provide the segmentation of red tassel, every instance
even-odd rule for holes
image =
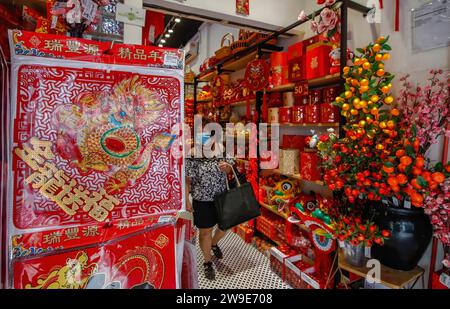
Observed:
[[[264,89],[263,96],[262,113],[262,120],[263,122],[267,122],[268,114],[267,101],[267,97],[266,92]]]
[[[379,0],[380,8],[381,9],[385,8],[384,7],[383,4],[383,0]]]
[[[396,8],[395,25],[395,31],[397,32],[399,31],[400,15],[400,11],[399,13],[400,7],[400,0],[396,0]]]

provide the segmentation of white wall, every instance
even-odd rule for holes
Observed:
[[[183,1],[177,0],[145,0],[144,3],[150,3],[154,4],[188,13],[195,13],[205,15],[230,21],[242,23],[254,26],[260,26],[266,28],[270,28],[274,30],[279,27],[284,27],[294,22],[297,18],[298,14],[303,3],[311,0],[250,0],[250,15],[246,16],[236,15],[235,0],[187,0]]]

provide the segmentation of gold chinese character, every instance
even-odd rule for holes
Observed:
[[[131,227],[130,226],[130,224],[128,220],[122,220],[124,221],[120,221],[118,224],[118,228],[121,230],[127,228]]]
[[[161,59],[160,53],[156,51],[151,51],[149,54],[149,58],[153,58],[153,61],[156,61],[157,59]]]
[[[136,53],[134,55],[134,59],[143,60],[147,60],[147,55],[145,53],[144,49],[136,49]]]
[[[73,191],[63,190],[54,198],[58,200],[58,204],[61,208],[65,208],[70,207],[75,211],[82,207],[85,203],[85,202],[89,197],[90,193],[87,189],[86,191],[83,186],[73,187]]]
[[[93,44],[88,44],[85,51],[87,53],[85,54],[98,55],[99,53],[99,49],[97,45]]]
[[[138,218],[136,219],[132,222],[132,226],[139,226],[143,224],[143,220],[142,218]]]
[[[52,51],[56,51],[61,52],[62,50],[63,45],[60,40],[52,39],[54,40],[45,40],[45,44],[44,48],[49,50]]]
[[[109,214],[109,213],[114,207],[114,206],[119,204],[119,200],[112,196],[108,195],[103,188],[98,192],[93,192],[91,196],[86,199],[83,209],[86,213],[87,211],[91,217],[100,222],[105,220]]]
[[[77,239],[80,239],[79,232],[79,228],[77,227],[73,227],[75,228],[69,228],[64,231],[66,237],[65,241]]]
[[[314,69],[318,68],[319,64],[318,57],[314,57],[313,59],[312,57],[311,64],[311,68]]]
[[[67,47],[69,52],[77,53],[81,53],[80,51],[81,43],[79,41],[73,40],[68,40],[66,43]]]
[[[61,239],[61,233],[59,232],[52,232],[52,233],[44,235],[43,243],[46,244],[52,244],[59,243]]]
[[[88,227],[84,227],[82,231],[84,237],[91,237],[100,235],[100,233],[98,231],[98,227],[96,226],[86,226]]]
[[[125,48],[121,47],[120,49],[119,47],[119,52],[118,56],[122,58],[123,59],[131,59],[132,52],[131,52],[129,48]]]
[[[160,234],[157,238],[155,242],[155,245],[159,247],[160,248],[164,248],[168,242],[169,240],[167,236],[163,234]]]
[[[58,172],[58,170],[54,164],[49,162],[45,162],[43,166],[39,166],[37,171],[34,172],[24,180],[29,184],[32,183],[32,187],[35,189],[39,189],[52,178],[54,174]]]
[[[24,144],[22,149],[15,148],[15,153],[26,163],[34,170],[38,170],[40,165],[43,165],[46,160],[54,159],[54,155],[51,149],[52,144],[48,141],[42,141],[34,137],[32,137],[29,142],[29,144]]]

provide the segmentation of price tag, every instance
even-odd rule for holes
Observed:
[[[84,18],[88,21],[91,22],[93,21],[95,17],[97,12],[98,6],[94,1],[90,0],[83,0],[81,1],[83,9],[82,18]]]
[[[302,97],[308,95],[308,83],[305,81],[301,81],[303,82],[296,83],[294,87],[294,97],[299,98],[297,97]]]
[[[365,257],[367,258],[371,258],[371,247],[365,247]]]

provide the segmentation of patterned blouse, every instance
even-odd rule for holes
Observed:
[[[214,201],[215,196],[226,191],[226,173],[221,171],[218,166],[221,161],[224,161],[232,165],[234,164],[234,160],[229,158],[220,159],[196,158],[186,158],[186,176],[190,178],[191,188],[191,192],[193,200],[205,202],[210,202]]]

